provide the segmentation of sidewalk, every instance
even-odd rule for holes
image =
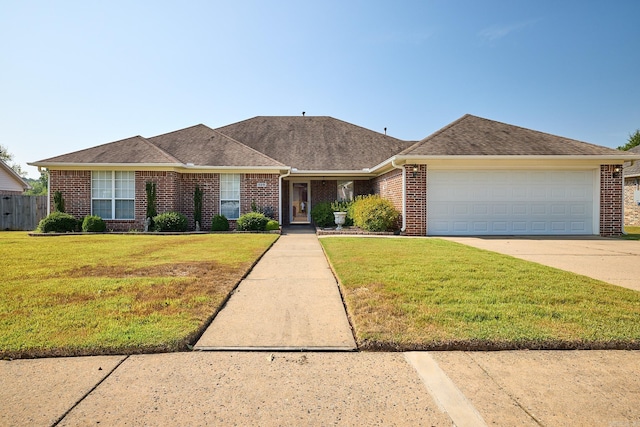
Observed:
[[[225,306],[195,345],[195,350],[313,350],[354,351],[356,346],[336,282],[313,229],[304,227],[299,229],[289,228],[263,257],[238,287]]]

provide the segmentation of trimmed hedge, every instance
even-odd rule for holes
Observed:
[[[266,231],[270,231],[279,230],[280,227],[278,221],[274,220],[269,220],[266,225],[265,230]]]
[[[37,232],[46,233],[52,232],[57,233],[76,232],[79,224],[77,219],[71,215],[63,212],[55,211],[40,221],[36,230]]]
[[[362,196],[357,198],[351,208],[353,217],[354,224],[359,227],[365,230],[375,232],[387,231],[393,229],[400,214],[389,200],[381,198],[379,195],[370,195],[368,196]]]
[[[229,223],[227,219],[224,215],[216,215],[212,218],[212,222],[211,231],[229,231]]]
[[[82,223],[82,232],[106,232],[106,224],[104,220],[100,217],[96,215],[90,215],[85,217]]]
[[[256,212],[250,212],[241,216],[237,221],[237,227],[238,231],[264,231],[269,220],[264,214]]]
[[[335,222],[332,208],[331,203],[327,202],[319,202],[321,203],[314,204],[311,210],[310,214],[313,221],[316,226],[321,228],[326,227],[331,227],[335,225]]]
[[[183,232],[187,231],[188,225],[188,220],[186,216],[178,212],[166,212],[153,217],[154,229],[157,232]]]

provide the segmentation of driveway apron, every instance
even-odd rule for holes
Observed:
[[[310,228],[300,229],[288,229],[256,265],[246,278],[242,281],[225,306],[195,345],[195,350],[336,350],[353,351],[356,346],[336,282],[316,236]]]

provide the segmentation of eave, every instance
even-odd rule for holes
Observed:
[[[40,162],[27,163],[32,166],[37,166],[39,170],[43,168],[59,170],[129,170],[152,171],[171,171],[183,173],[213,173],[217,172],[232,173],[284,173],[288,171],[289,167],[279,166],[216,166],[164,163],[147,164],[143,163],[62,163]]]

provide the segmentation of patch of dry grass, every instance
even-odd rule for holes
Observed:
[[[0,256],[3,260],[3,271],[0,286],[0,354],[4,357],[29,357],[184,350],[198,336],[233,288],[256,260],[277,239],[277,235],[266,234],[157,236],[133,235],[94,235],[47,237],[28,237],[26,233],[4,232],[0,234]]]

